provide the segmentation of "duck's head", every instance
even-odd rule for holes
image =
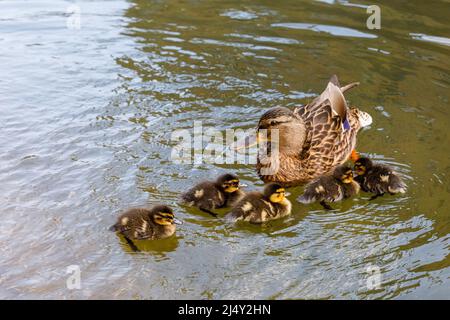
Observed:
[[[283,107],[274,107],[265,112],[261,117],[254,133],[241,139],[235,143],[234,150],[249,149],[257,145],[263,145],[265,142],[269,146],[273,153],[274,147],[281,153],[294,156],[298,154],[302,147],[305,139],[305,126],[303,120],[295,115],[290,109]]]
[[[163,205],[158,205],[153,208],[150,213],[150,216],[153,222],[158,225],[165,226],[176,224],[182,224],[182,222],[174,217],[174,215],[173,211],[170,207]]]
[[[257,142],[261,142],[268,141],[277,144],[279,147],[279,151],[288,154],[298,154],[303,145],[305,134],[305,126],[303,120],[295,115],[290,109],[283,107],[275,107],[264,113],[260,119],[257,128]]]
[[[348,184],[353,182],[353,172],[351,168],[351,167],[344,165],[340,166],[338,166],[333,172],[333,177],[341,182],[345,184]]]
[[[368,158],[363,157],[361,158],[360,158],[355,162],[354,169],[356,173],[356,174],[360,176],[365,174],[373,165],[372,161]]]
[[[275,203],[279,203],[284,201],[287,195],[288,196],[289,195],[282,186],[276,183],[270,183],[265,186],[264,191],[264,195],[270,202]]]
[[[218,178],[216,182],[217,186],[227,193],[232,193],[237,191],[241,185],[239,179],[236,175],[230,174],[224,174]]]

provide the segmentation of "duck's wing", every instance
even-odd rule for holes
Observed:
[[[332,76],[325,90],[309,104],[299,107],[294,110],[294,114],[299,117],[304,121],[306,129],[306,136],[301,155],[301,159],[308,162],[303,164],[314,176],[318,176],[312,172],[317,169],[320,173],[326,173],[333,167],[343,161],[347,153],[351,151],[353,134],[348,119],[348,107],[343,92],[358,85],[358,83],[354,83],[341,87],[336,75]]]
[[[330,100],[324,100],[312,113],[305,109],[304,119],[306,130],[306,137],[300,157],[304,160],[304,168],[309,171],[314,176],[326,173],[335,165],[336,159],[335,149],[341,144],[344,131],[341,124],[341,118],[333,113]]]
[[[304,112],[306,117],[308,117],[308,114],[313,114],[320,110],[324,105],[328,105],[331,107],[332,113],[340,118],[344,130],[350,129],[348,120],[347,116],[348,106],[345,98],[343,94],[346,91],[358,85],[358,82],[351,83],[345,86],[341,87],[338,79],[336,75],[333,75],[330,79],[324,91],[310,103],[306,106],[302,106],[297,110],[300,112]],[[305,120],[304,116],[301,117]]]

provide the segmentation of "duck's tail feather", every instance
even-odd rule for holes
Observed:
[[[349,84],[348,84],[342,87],[340,87],[341,92],[343,93],[359,85],[361,83],[359,82],[354,82]]]
[[[332,75],[329,81],[330,82],[334,84],[335,86],[339,87],[342,93],[343,93],[359,85],[360,84],[359,82],[355,82],[348,84],[344,86],[341,86],[339,81],[337,75]]]
[[[340,87],[340,84],[338,78],[336,74],[332,75],[329,81],[330,82],[337,86],[338,87]]]

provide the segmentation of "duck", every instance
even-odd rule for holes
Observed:
[[[361,128],[369,126],[372,122],[372,117],[366,112],[362,111],[355,107],[349,107],[344,96],[345,92],[359,84],[358,82],[352,83],[345,86],[341,86],[335,74],[329,81],[325,90],[310,103],[290,109],[286,107],[274,107],[265,112],[260,118],[254,134],[250,135],[234,144],[234,149],[238,150],[259,144],[256,168],[259,177],[266,183],[275,182],[287,187],[303,185],[321,176],[330,172],[337,166],[343,164],[348,160],[356,146],[357,134]]]
[[[164,239],[170,237],[175,233],[177,224],[182,224],[182,222],[174,217],[173,211],[169,206],[163,205],[157,205],[151,208],[130,208],[119,216],[116,223],[110,227],[110,230],[117,232],[123,235],[132,248],[136,248],[133,244],[132,240],[155,240]]]
[[[332,210],[333,208],[326,202],[335,202],[352,197],[358,194],[360,190],[360,187],[358,183],[353,180],[353,171],[351,167],[347,165],[342,165],[335,168],[332,174],[320,176],[305,186],[304,194],[297,198],[297,201],[304,204],[310,204],[308,203],[318,202],[327,210]]]
[[[290,194],[286,192],[284,187],[276,183],[270,183],[264,186],[263,192],[250,192],[243,197],[233,208],[231,212],[226,215],[226,219],[229,221],[238,221],[240,220],[247,221],[254,224],[260,224],[272,220],[284,217],[291,214],[292,204],[286,197]]]
[[[182,203],[188,206],[195,207],[217,218],[217,213],[213,212],[214,209],[221,208],[231,207],[239,201],[245,194],[240,188],[245,185],[240,183],[239,178],[233,174],[227,173],[220,176],[214,181],[204,181],[199,183],[181,195],[181,199]]]
[[[400,177],[393,169],[386,165],[376,164],[370,159],[366,157],[361,157],[355,161],[354,168],[356,175],[355,180],[360,184],[363,191],[375,194],[369,199],[372,200],[387,193],[393,195],[399,193],[405,193],[407,190],[407,186]]]

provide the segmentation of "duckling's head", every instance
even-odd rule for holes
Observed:
[[[297,155],[302,148],[305,137],[305,126],[303,120],[295,116],[295,115],[290,109],[283,107],[275,107],[264,113],[260,119],[257,129],[258,134],[257,139],[258,142],[262,142],[267,141],[278,144],[279,151],[281,153]]]
[[[343,165],[341,166],[336,167],[333,173],[333,177],[343,183],[346,184],[352,183],[353,179],[353,173],[352,168],[346,165]]]
[[[288,194],[286,194],[284,187],[276,183],[270,183],[265,186],[264,191],[264,196],[269,199],[270,202],[274,203],[278,203],[283,202]]]
[[[230,174],[224,174],[217,179],[216,183],[223,191],[227,193],[231,193],[236,192],[239,188],[240,184],[239,179],[236,175]]]
[[[364,175],[373,165],[372,161],[368,158],[363,157],[361,158],[360,158],[355,162],[354,169],[357,175]]]
[[[182,224],[182,222],[174,217],[174,215],[173,211],[170,207],[163,205],[158,205],[151,209],[150,216],[153,222],[158,225],[165,226],[176,224]]]

